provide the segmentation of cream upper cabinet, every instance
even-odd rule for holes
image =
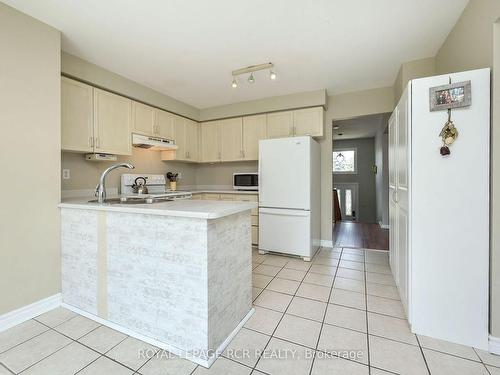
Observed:
[[[133,132],[140,134],[149,135],[156,135],[156,109],[138,102],[132,101],[132,128]]]
[[[276,138],[293,136],[293,120],[294,116],[293,111],[287,111],[285,112],[281,112],[271,113],[267,114],[267,138]]]
[[[204,162],[216,162],[221,161],[220,140],[220,121],[212,121],[210,122],[206,122],[201,124],[201,160]]]
[[[92,152],[94,140],[93,129],[93,87],[77,81],[62,77],[61,82],[61,149],[71,151]]]
[[[258,160],[259,154],[258,144],[260,139],[266,139],[266,123],[267,125],[266,115],[258,115],[252,116],[243,117],[242,130],[243,160]]]
[[[293,123],[294,135],[298,136],[305,135],[316,136],[320,137],[323,136],[324,120],[324,112],[323,107],[314,107],[312,108],[307,108],[293,111]]]
[[[242,117],[237,118],[222,120],[220,122],[220,142],[221,146],[220,148],[222,161],[237,161],[243,159],[242,136]]]
[[[169,139],[174,139],[174,115],[168,112],[160,110],[156,110],[156,124],[155,131],[154,135],[164,138]]]
[[[187,160],[192,161],[199,161],[199,123],[185,118],[185,144],[186,156]]]
[[[185,141],[186,135],[186,131],[184,122],[184,118],[180,116],[174,115],[173,118],[173,137],[175,141],[176,146],[178,147],[175,153],[176,155],[175,160],[186,160],[186,146]]]
[[[130,99],[102,90],[94,88],[94,125],[95,151],[97,152],[121,155],[131,155],[131,110],[132,104]]]

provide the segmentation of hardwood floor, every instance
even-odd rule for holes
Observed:
[[[349,247],[366,248],[382,250],[389,250],[389,230],[380,228],[379,224],[370,224],[354,222],[342,221],[335,223],[333,231],[333,243],[335,247]]]

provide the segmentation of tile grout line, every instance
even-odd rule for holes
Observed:
[[[311,366],[309,371],[309,375],[313,374],[312,373],[316,358],[316,352],[318,349],[318,347],[323,329],[324,326],[329,303],[332,293],[340,264],[340,262],[342,258],[343,252],[343,248],[341,248],[341,249],[335,272],[333,276],[332,284],[330,290],[329,294],[325,308],[325,312],[324,312],[318,337],[316,342],[314,355],[312,361]]]
[[[276,326],[271,334],[269,339],[265,346],[264,347],[263,351],[265,351],[273,337],[277,339],[282,340],[284,340],[280,338],[275,336],[274,335],[285,315],[294,298],[296,297],[296,294],[303,282],[303,281],[310,269],[313,264],[313,261],[315,257],[312,258],[310,262],[309,267],[305,272],[305,273],[300,282],[300,283],[290,301],[285,309],[282,313],[282,315]],[[262,357],[263,356],[259,356],[253,368],[253,370],[255,370],[259,371],[261,370],[257,370],[257,367]],[[284,269],[286,265],[288,262],[283,265],[282,269]],[[273,278],[270,282],[277,276],[279,272]],[[322,247],[320,247],[318,251],[320,251]],[[297,342],[292,344],[297,345]],[[312,364],[311,367],[312,369]]]
[[[37,321],[39,323],[43,325],[49,329],[44,330],[44,331],[37,334],[17,344],[16,344],[1,352],[0,351],[0,355],[2,355],[7,352],[29,341],[49,331],[50,329],[50,327],[48,327],[44,324],[41,323]],[[11,328],[13,328],[12,326]],[[34,321],[34,318],[33,319]]]
[[[274,334],[282,320],[289,306],[293,300],[297,291],[300,287],[300,283],[295,292],[295,293],[290,300],[290,301],[284,311],[279,313],[282,313],[282,315],[276,326],[273,331],[269,336],[269,338],[266,344],[263,349],[263,353],[265,351],[271,340],[274,336]],[[277,276],[285,267],[289,260],[287,260],[287,261],[281,268],[272,278],[266,286],[267,289],[267,287]],[[260,361],[261,357],[261,355],[260,355],[252,368],[252,372],[254,372],[254,370],[261,371],[256,369],[257,366]],[[258,299],[258,295],[252,303],[252,305],[254,305],[254,301]],[[265,290],[267,290],[264,288],[259,295]],[[312,262],[308,269],[309,270],[312,264]],[[259,254],[262,255],[268,255],[266,254]],[[302,279],[305,278],[305,274]],[[306,275],[307,273],[309,271],[306,271]],[[275,292],[278,293],[280,292]]]
[[[415,334],[415,337],[417,341],[420,351],[424,360],[425,365],[429,374],[430,375],[431,375],[431,372],[424,353],[423,350],[422,346],[420,345],[420,341],[418,337],[419,336]]]
[[[78,341],[79,340],[84,337],[91,333],[92,331],[87,334],[81,337],[77,340],[76,339],[75,341],[84,346],[100,354],[100,356],[90,363],[83,368],[78,371],[77,373],[81,372],[83,369],[89,366],[100,358],[103,357],[121,365],[133,371],[135,371],[134,370],[122,363],[111,358],[105,355],[108,353],[116,347],[122,343],[128,338],[131,337],[127,335],[121,340],[119,342],[103,353],[101,353],[87,345]],[[105,325],[100,325],[103,326]]]
[[[61,325],[62,323],[54,327],[49,327],[49,329],[73,341],[57,351],[52,353],[48,356],[43,359],[45,359],[51,356],[65,347],[70,345],[71,343],[75,342],[100,355],[96,360],[100,358],[100,357],[104,357],[127,368],[134,372],[136,371],[128,366],[106,355],[108,353],[113,349],[119,345],[129,337],[128,335],[118,343],[112,347],[104,353],[100,353],[100,352],[85,344],[78,341],[80,339],[104,325],[100,325],[77,339],[74,339],[54,329]],[[83,368],[77,371],[79,372],[82,371]],[[68,319],[68,321],[72,319]],[[41,324],[45,324],[40,322]],[[86,367],[88,366],[83,366]]]
[[[371,370],[372,366],[371,365],[370,344],[370,337],[369,326],[368,321],[369,323],[368,312],[368,301],[367,280],[366,258],[366,252],[367,251],[363,250],[364,260],[364,278],[365,294],[364,292],[365,300],[365,307],[366,331],[367,335],[366,338],[367,342],[368,360],[368,371],[369,375],[371,375]]]

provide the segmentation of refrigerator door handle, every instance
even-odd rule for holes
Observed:
[[[311,215],[309,210],[297,210],[285,209],[265,208],[261,208],[263,207],[259,208],[259,214],[264,214],[280,216],[302,216],[302,217]]]

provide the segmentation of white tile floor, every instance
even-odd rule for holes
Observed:
[[[500,375],[500,357],[475,349],[412,334],[409,330],[388,265],[387,253],[382,252],[346,248],[342,249],[322,249],[310,264],[290,257],[253,254],[254,314],[209,371],[184,359],[170,357],[156,348],[61,308],[52,311],[0,333],[0,375],[15,373],[48,375],[63,374],[110,374],[175,375],[201,374],[240,375],[250,374],[291,375],[422,374],[445,375]],[[140,349],[158,354],[150,358],[139,356]]]

